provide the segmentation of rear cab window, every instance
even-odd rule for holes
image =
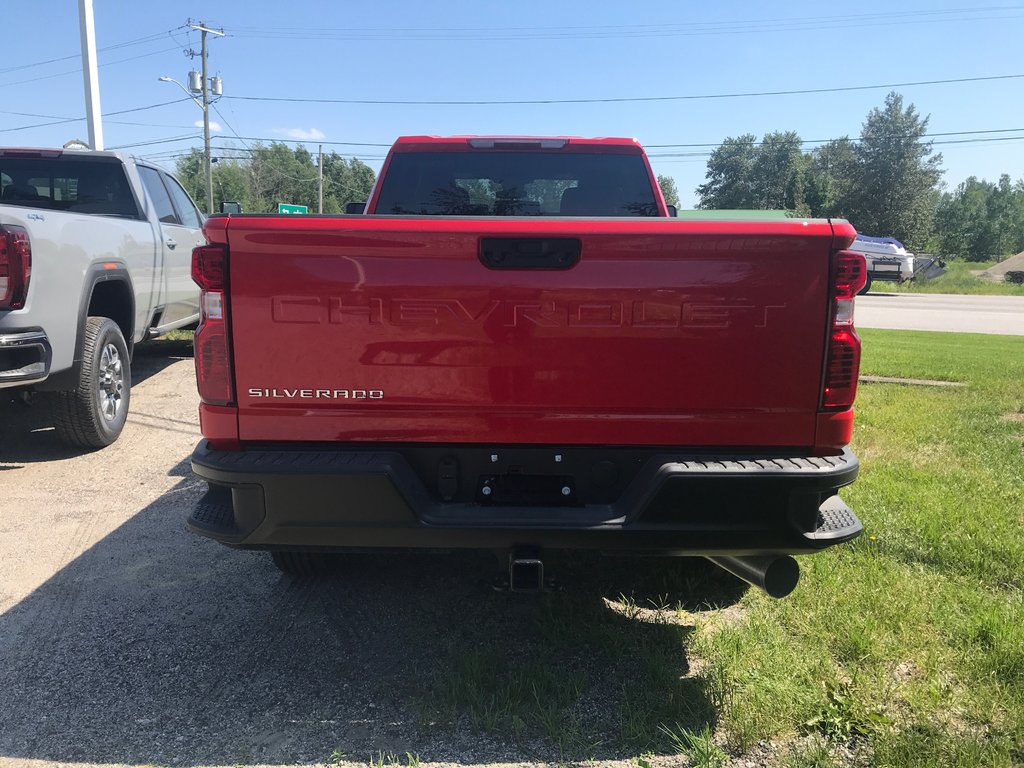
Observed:
[[[598,152],[579,152],[504,150],[471,150],[467,151],[407,151],[394,153],[386,170],[375,209],[378,214],[505,216],[658,216],[658,209],[647,168],[640,155]]]
[[[113,216],[137,219],[142,216],[121,162],[115,158],[76,158],[65,154],[56,156],[14,156],[0,155],[0,204],[69,212]]]

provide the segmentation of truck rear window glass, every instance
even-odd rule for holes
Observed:
[[[0,157],[0,204],[70,212],[136,218],[140,217],[138,207],[121,163],[116,160],[79,160],[63,156],[59,157]]]
[[[400,152],[393,155],[386,171],[375,210],[379,214],[514,216],[658,216],[658,211],[650,179],[641,156],[626,154],[532,151],[462,151],[458,152]]]

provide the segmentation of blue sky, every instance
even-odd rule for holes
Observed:
[[[656,171],[675,177],[684,206],[694,204],[694,188],[703,180],[708,147],[657,147],[653,144],[718,144],[725,136],[793,129],[807,141],[857,135],[867,111],[881,104],[887,89],[754,97],[550,104],[324,104],[250,100],[239,97],[414,101],[503,101],[670,97],[813,89],[1024,74],[1018,48],[1024,36],[1024,3],[987,1],[822,3],[674,2],[593,3],[521,0],[515,3],[454,2],[276,2],[231,0],[161,3],[94,0],[103,113],[185,99],[178,87],[156,79],[165,74],[184,82],[193,63],[182,51],[199,48],[199,35],[182,28],[189,17],[226,30],[226,38],[210,40],[210,68],[223,77],[225,97],[217,105],[214,147],[242,147],[255,141],[303,139],[315,153],[317,143],[378,168],[386,147],[396,136],[409,133],[632,136],[648,146]],[[2,0],[5,39],[0,81],[0,146],[57,146],[88,133],[84,120],[44,126],[60,118],[84,118],[77,4],[74,0]],[[935,137],[942,153],[949,187],[971,175],[1024,177],[1024,78],[898,88],[929,119],[931,133],[1000,131]],[[187,100],[105,118],[106,147],[124,146],[173,168],[174,155],[202,145],[199,108]]]

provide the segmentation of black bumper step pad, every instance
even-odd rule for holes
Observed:
[[[863,532],[863,525],[854,512],[837,495],[829,498],[819,508],[815,530],[803,533],[806,539],[817,542],[837,543],[855,538]]]

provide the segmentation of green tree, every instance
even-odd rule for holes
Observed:
[[[805,215],[808,211],[806,197],[808,161],[801,150],[802,141],[794,131],[767,133],[759,143],[752,134],[728,138],[711,153],[706,174],[707,181],[696,189],[699,199],[698,207],[708,209],[786,209]]]
[[[848,216],[847,208],[850,204],[855,188],[855,173],[856,157],[854,151],[854,143],[847,136],[828,142],[812,151],[809,158],[806,196],[810,215],[817,217],[831,217],[844,218]]]
[[[971,176],[951,193],[943,193],[936,210],[936,250],[943,256],[958,256],[973,261],[983,261],[995,256],[1004,256],[1024,249],[1024,180],[1012,185],[1009,175],[1003,175],[996,184]]]
[[[251,211],[255,213],[276,212],[279,203],[305,205],[316,211],[317,199],[317,172],[309,152],[302,146],[292,149],[282,142],[274,142],[269,145],[258,144],[253,147],[246,165],[251,201]]]
[[[857,143],[846,137],[829,142],[808,154],[802,151],[799,136],[793,131],[768,133],[759,144],[751,134],[728,138],[711,153],[706,172],[706,182],[697,188],[700,208],[723,208],[786,209],[798,214],[847,218],[864,233],[897,237],[917,249],[930,242],[936,206],[939,202],[942,156],[932,152],[932,143],[924,140],[929,119],[920,117],[912,104],[905,107],[901,96],[893,91],[886,97],[884,105],[869,112]]]
[[[244,209],[248,211],[249,198],[245,166],[234,160],[220,159],[212,165],[215,212],[220,210],[220,203],[226,200],[241,202]],[[206,193],[205,160],[203,152],[197,149],[192,149],[189,154],[176,160],[175,175],[201,209],[205,209]]]
[[[215,210],[219,211],[221,202],[232,201],[239,202],[242,206],[244,211],[250,211],[250,199],[245,166],[237,161],[220,159],[212,169]]]
[[[729,137],[713,151],[707,165],[706,182],[698,186],[696,191],[699,198],[697,206],[704,209],[741,209],[753,207],[752,172],[757,154],[756,139],[753,134],[745,134],[738,137]]]
[[[205,167],[205,157],[203,151],[192,148],[188,154],[177,159],[174,172],[176,177],[200,208],[203,208],[203,202],[206,198]]]
[[[756,151],[749,184],[754,208],[769,210],[789,210],[803,214],[807,213],[805,199],[805,167],[807,163],[801,150],[802,142],[796,131],[766,133]]]
[[[678,208],[680,204],[679,199],[678,191],[673,177],[665,175],[657,175],[657,182],[667,205],[672,205]]]
[[[348,202],[364,202],[368,199],[376,178],[373,170],[355,157],[347,160],[336,153],[332,152],[324,156],[324,213],[341,213]]]
[[[213,165],[213,176],[215,207],[218,211],[220,202],[227,200],[239,201],[247,213],[276,213],[279,202],[304,205],[316,212],[318,203],[318,172],[312,154],[303,146],[292,148],[279,142],[268,145],[259,144],[246,148],[248,156],[243,159],[224,158]],[[366,201],[376,178],[373,169],[355,158],[345,159],[333,152],[324,156],[324,213],[341,213],[346,202]],[[194,149],[176,162],[176,175],[196,201],[205,200],[206,190],[203,152]]]
[[[871,235],[892,236],[915,248],[924,247],[932,230],[941,177],[941,154],[933,154],[932,142],[922,140],[927,131],[928,119],[920,117],[912,103],[904,108],[903,97],[894,91],[887,95],[883,107],[874,109],[869,113],[862,128],[860,140],[853,148],[855,160],[852,189],[847,214],[858,230]]]

